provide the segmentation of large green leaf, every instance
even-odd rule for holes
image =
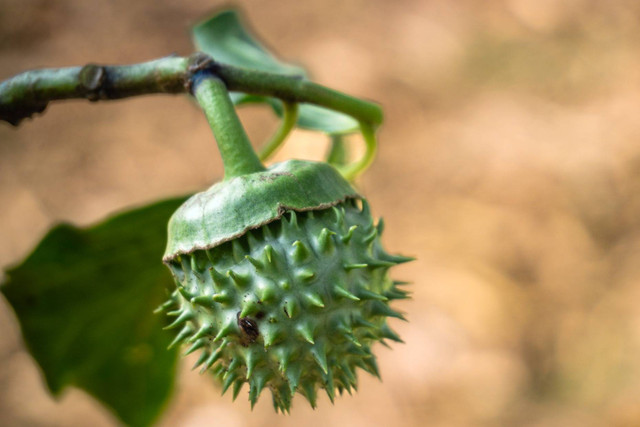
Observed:
[[[308,77],[306,73],[302,68],[280,61],[259,42],[256,37],[250,34],[240,20],[237,11],[229,10],[220,13],[200,23],[193,28],[193,38],[197,48],[203,52],[213,57],[216,61],[236,66],[275,73]],[[297,125],[302,128],[324,132],[330,134],[343,134],[355,132],[359,130],[357,121],[347,115],[316,106],[306,104],[300,106]],[[282,105],[280,101],[274,98],[234,93],[232,98],[236,104],[263,102],[268,103],[278,115],[282,114]]]
[[[27,346],[42,371],[51,392],[57,396],[68,384],[80,387],[112,409],[118,417],[128,425],[142,426],[150,424],[160,414],[172,390],[176,368],[177,350],[167,351],[171,335],[162,330],[165,320],[152,312],[165,298],[173,280],[161,259],[166,240],[166,228],[169,217],[185,199],[176,198],[121,214],[92,227],[82,229],[67,225],[60,225],[51,230],[34,251],[23,263],[7,271],[8,280],[1,290],[15,311]]]

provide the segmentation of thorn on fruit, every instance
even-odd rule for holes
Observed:
[[[302,269],[296,273],[296,278],[299,280],[303,282],[307,282],[313,280],[315,276],[315,273],[310,269]]]

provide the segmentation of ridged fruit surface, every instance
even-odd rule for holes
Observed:
[[[410,259],[385,253],[381,245],[382,222],[374,224],[366,201],[353,198],[313,210],[280,212],[279,218],[214,247],[179,254],[165,261],[176,279],[177,288],[163,307],[174,320],[169,327],[178,331],[173,344],[187,343],[187,353],[200,352],[196,368],[210,370],[223,386],[223,392],[232,388],[235,398],[247,382],[252,407],[265,387],[271,391],[275,410],[289,411],[294,393],[299,392],[315,407],[318,389],[324,389],[331,400],[339,393],[357,388],[357,368],[379,376],[372,345],[385,339],[400,340],[387,324],[388,317],[403,317],[389,306],[390,301],[406,297],[406,293],[390,280],[387,272],[390,267]]]

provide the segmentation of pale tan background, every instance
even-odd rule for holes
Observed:
[[[206,378],[183,369],[173,401],[159,424],[166,426],[323,426],[494,426],[640,426],[640,102],[640,3],[634,1],[567,0],[439,1],[291,0],[240,2],[254,27],[284,57],[306,65],[320,83],[381,102],[388,118],[380,134],[380,157],[358,184],[387,224],[384,240],[389,249],[418,257],[418,261],[394,271],[396,278],[413,280],[414,299],[397,306],[408,313],[409,323],[392,322],[407,344],[377,349],[384,383],[360,374],[360,393],[338,399],[333,407],[324,396],[315,412],[299,397],[289,417],[274,414],[266,394],[252,413],[244,395],[234,403]],[[161,96],[96,105],[81,101],[55,105],[43,116],[16,129],[0,124],[0,264],[7,265],[24,257],[52,223],[63,220],[86,224],[127,206],[206,187],[221,175],[220,162],[204,118],[186,98]],[[88,62],[129,63],[192,50],[186,28],[221,3],[214,1],[94,1],[0,0],[0,79],[32,67],[74,65]],[[116,421],[82,392],[70,389],[58,403],[48,397],[34,363],[24,351],[14,317],[4,301],[0,301],[0,423],[4,426],[112,426]],[[299,131],[279,157],[319,158],[326,147],[321,137]],[[248,109],[241,114],[254,141],[263,140],[277,125],[268,112]]]

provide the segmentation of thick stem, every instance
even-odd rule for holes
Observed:
[[[220,78],[230,90],[275,97],[291,103],[309,103],[344,113],[375,127],[382,122],[382,111],[376,104],[349,96],[298,77],[275,74],[240,68],[214,62],[211,58],[200,53],[191,58],[169,57],[139,64],[118,66],[107,66],[91,64],[81,67],[33,70],[25,72],[0,83],[0,119],[16,125],[23,119],[43,111],[50,101],[77,98],[95,101],[114,99],[153,93],[189,93],[193,72],[206,71]]]
[[[92,101],[116,99],[155,93],[183,93],[187,91],[186,84],[189,59],[180,57],[167,57],[139,64],[116,66],[109,66],[90,64],[80,67],[32,70],[22,73],[0,83],[0,119],[17,126],[22,119],[44,111],[49,101],[78,98]]]
[[[227,88],[219,78],[212,76],[207,76],[201,79],[197,79],[192,88],[195,97],[204,111],[217,142],[224,166],[224,180],[235,177],[265,170],[253,148],[236,113],[235,108],[229,96]]]

